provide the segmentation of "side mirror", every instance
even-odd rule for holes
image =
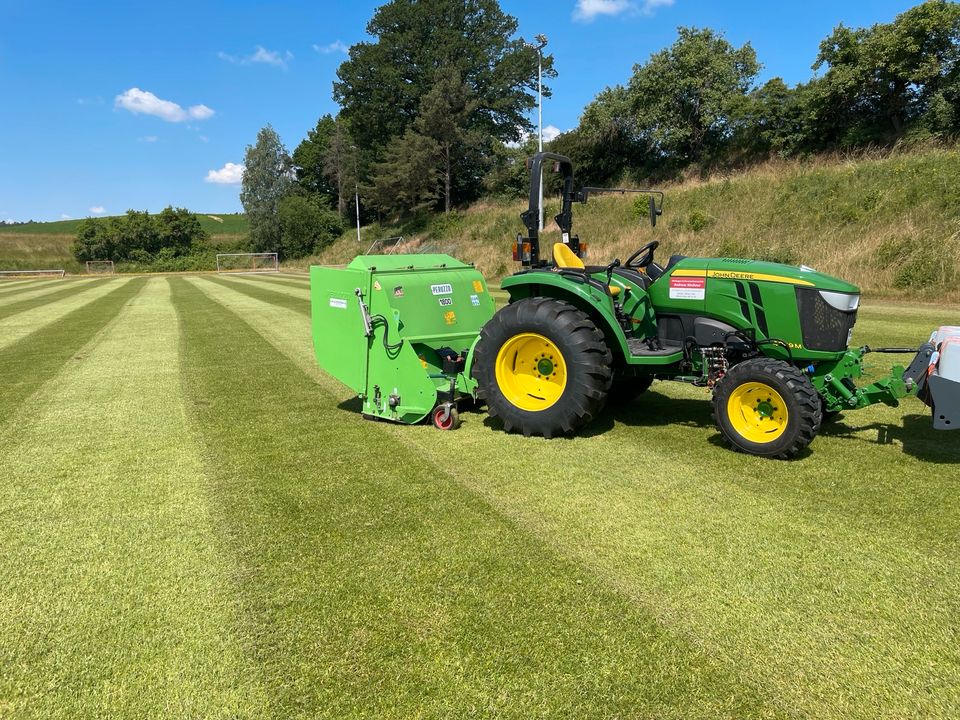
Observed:
[[[651,195],[649,197],[649,210],[648,214],[651,226],[652,227],[656,227],[657,221],[657,217],[659,213],[657,209],[655,196]]]

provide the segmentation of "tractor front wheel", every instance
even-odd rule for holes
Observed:
[[[612,376],[612,357],[601,332],[585,314],[568,303],[549,298],[528,298],[504,307],[483,327],[475,355],[473,372],[491,416],[500,419],[505,430],[546,437],[571,434],[594,418],[604,406]]]
[[[715,388],[713,399],[714,417],[720,432],[734,448],[743,452],[764,457],[786,459],[794,456],[810,444],[818,433],[822,420],[822,409],[819,396],[808,377],[795,367],[786,362],[767,358],[757,358],[742,362],[730,369]]]

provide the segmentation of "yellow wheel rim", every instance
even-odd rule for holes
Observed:
[[[522,333],[512,337],[500,347],[495,363],[496,383],[506,399],[520,409],[533,412],[542,411],[554,405],[564,392],[567,379],[566,362],[553,341],[537,333]]]
[[[765,384],[757,382],[748,382],[737,387],[730,395],[727,405],[727,414],[733,429],[745,439],[753,443],[764,444],[772,442],[779,438],[787,427],[789,415],[784,399],[776,390]]]

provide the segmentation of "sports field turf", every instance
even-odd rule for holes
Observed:
[[[853,413],[826,427],[805,456],[793,462],[763,461],[726,450],[711,423],[706,391],[662,382],[627,408],[607,412],[579,438],[553,441],[504,435],[479,412],[467,412],[459,432],[364,422],[348,391],[317,369],[312,355],[307,282],[303,276],[114,278],[0,283],[0,425],[3,441],[0,492],[0,718],[235,717],[786,718],[960,717],[960,434],[933,432],[928,410],[916,401]],[[936,324],[960,324],[960,308],[866,303],[854,342],[916,346]]]

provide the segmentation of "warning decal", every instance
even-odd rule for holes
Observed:
[[[706,277],[683,277],[671,276],[669,287],[669,299],[700,300],[705,299]]]

